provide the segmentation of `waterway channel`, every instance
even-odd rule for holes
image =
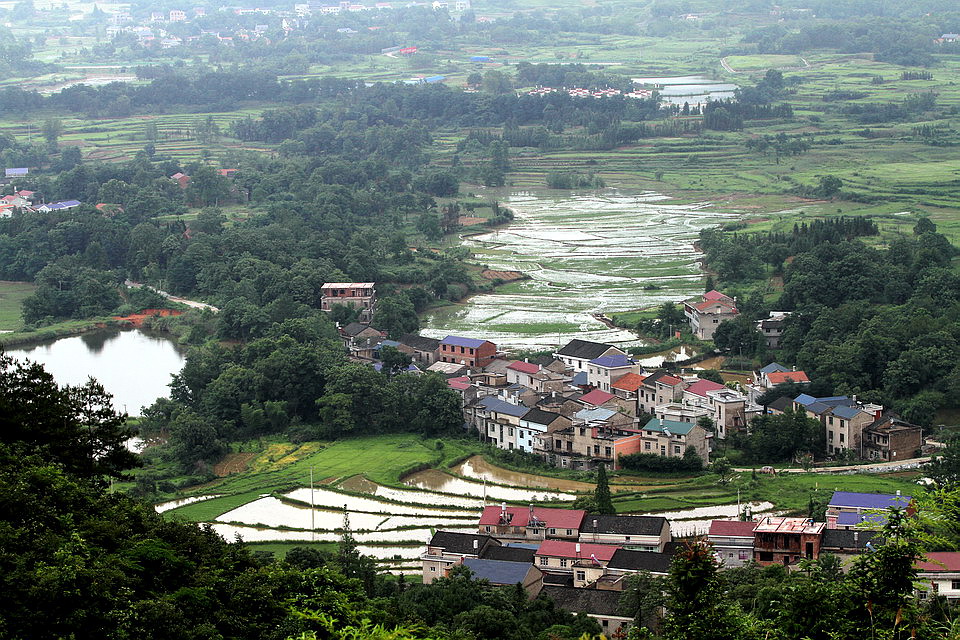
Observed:
[[[464,238],[463,242],[478,262],[494,270],[522,271],[529,279],[502,286],[495,292],[473,296],[462,303],[441,308],[424,317],[422,334],[437,338],[450,334],[487,338],[505,347],[547,349],[563,344],[574,337],[622,345],[639,344],[634,333],[602,324],[593,314],[613,314],[683,299],[700,291],[701,275],[694,243],[700,230],[734,218],[739,214],[716,211],[708,203],[666,204],[667,197],[653,192],[627,194],[610,190],[550,196],[514,191],[503,202],[516,213],[514,221],[506,228]]]
[[[27,359],[42,364],[60,385],[82,385],[92,376],[114,397],[114,408],[134,416],[140,415],[142,407],[151,405],[158,398],[168,396],[171,377],[182,369],[185,362],[185,352],[172,340],[164,334],[136,329],[132,330],[103,329],[26,347],[19,347],[6,352],[16,359]]]

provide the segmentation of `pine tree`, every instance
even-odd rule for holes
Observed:
[[[615,514],[616,510],[613,504],[607,476],[605,466],[601,464],[598,468],[597,475],[597,484],[595,492],[595,499],[598,513],[603,514]]]

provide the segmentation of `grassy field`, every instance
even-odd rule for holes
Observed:
[[[35,288],[32,283],[5,281],[0,281],[0,331],[18,331],[24,327],[21,313],[22,303],[25,298],[32,294]]]

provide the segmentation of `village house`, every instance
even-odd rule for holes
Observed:
[[[506,376],[508,384],[519,384],[529,388],[533,388],[533,376],[540,372],[540,366],[526,361],[521,361],[517,360],[510,363],[506,369]]]
[[[918,589],[918,597],[923,598],[938,596],[946,598],[951,604],[960,601],[960,552],[927,552],[924,560],[917,562],[917,584],[926,585],[926,589]]]
[[[740,567],[754,559],[754,529],[758,523],[751,521],[713,520],[710,525],[707,540],[714,550],[717,558],[723,564],[724,568],[731,568]]]
[[[589,566],[605,567],[619,547],[609,545],[595,544],[558,540],[545,540],[539,546],[535,555],[535,564],[541,571],[555,573],[568,573],[572,574],[575,566]]]
[[[570,427],[572,423],[570,419],[557,413],[546,411],[534,406],[521,417],[518,428],[517,447],[523,451],[533,453],[538,435],[550,432],[561,431]]]
[[[469,373],[469,369],[464,365],[457,363],[450,363],[437,361],[428,367],[427,371],[440,374],[446,378],[450,378],[463,376]]]
[[[739,313],[735,300],[717,291],[713,290],[695,298],[684,301],[684,314],[689,320],[693,335],[702,340],[711,340],[718,326],[723,322],[736,318]]]
[[[669,375],[665,370],[658,370],[644,378],[642,385],[639,390],[639,412],[653,413],[656,406],[672,403],[680,400],[683,392],[687,385],[681,378]]]
[[[464,410],[465,422],[474,426],[484,441],[506,450],[518,449],[517,432],[520,426],[520,420],[530,409],[510,403],[494,396],[486,396],[480,398]]]
[[[683,457],[688,447],[692,447],[705,465],[709,464],[709,437],[704,428],[694,423],[678,422],[653,418],[643,427],[636,438],[635,446],[628,450],[625,446],[620,453],[624,455],[628,453],[641,453],[652,454],[669,457]]]
[[[579,537],[580,526],[586,514],[584,510],[547,508],[531,505],[527,507],[508,507],[503,504],[499,506],[493,505],[485,507],[479,521],[479,533],[492,536],[503,542],[558,540],[576,541]]]
[[[621,377],[611,384],[610,392],[614,394],[618,400],[618,405],[626,411],[630,415],[635,417],[638,415],[640,390],[645,376],[635,373],[628,373]]]
[[[490,341],[449,335],[440,341],[440,361],[460,363],[470,368],[482,368],[494,360],[497,349],[496,345]]]
[[[709,380],[697,380],[685,388],[682,393],[682,401],[685,405],[699,407],[708,410],[709,416],[715,424],[717,438],[725,439],[729,431],[745,429],[753,416],[759,415],[761,407],[749,404],[746,396],[723,385]]]
[[[871,424],[880,417],[883,407],[878,405],[858,403],[855,397],[840,396],[817,398],[802,393],[794,401],[794,409],[805,412],[809,417],[816,419],[824,426],[826,433],[827,450],[829,454],[838,454],[848,450],[852,451],[859,457],[864,457],[863,440],[862,436],[864,428]]]
[[[784,328],[786,318],[790,312],[776,311],[771,311],[768,318],[757,321],[757,328],[764,337],[768,349],[778,349]]]
[[[324,283],[321,288],[321,311],[331,312],[335,304],[359,309],[359,321],[369,323],[372,319],[376,300],[375,283],[371,282],[359,283],[352,283],[334,282],[332,283]]]
[[[437,531],[427,544],[425,552],[421,555],[423,583],[430,584],[437,578],[445,576],[448,569],[452,566],[459,563],[466,557],[476,558],[490,546],[500,546],[500,542],[487,535],[473,534],[443,531]]]
[[[187,175],[181,172],[178,172],[170,176],[171,179],[177,183],[180,188],[185,190],[189,185],[190,180],[190,176]]]
[[[68,200],[64,201],[47,203],[36,208],[37,212],[48,213],[46,212],[69,210],[80,206],[82,202],[75,200]]]
[[[608,392],[597,389],[592,390],[576,399],[581,403],[589,408],[607,408],[615,411],[619,406],[615,396]]]
[[[573,339],[553,355],[575,373],[588,371],[590,361],[608,355],[617,355],[626,356],[625,352],[610,345],[577,339]]]
[[[863,457],[870,460],[885,461],[898,461],[908,459],[919,456],[923,443],[922,430],[920,426],[909,423],[890,413],[886,412],[863,429]]]
[[[588,362],[588,384],[605,392],[610,392],[612,383],[624,375],[631,373],[640,374],[640,364],[625,355],[619,354],[603,355]]]
[[[878,535],[877,531],[854,529],[834,529],[826,528],[824,533],[821,545],[821,554],[829,554],[837,556],[845,570],[849,566],[852,559],[870,549],[872,545],[872,540]]]
[[[403,334],[399,340],[398,350],[411,356],[413,361],[427,366],[431,365],[438,360],[440,343],[438,339],[412,334]]]
[[[669,522],[665,517],[656,516],[588,514],[581,525],[579,541],[585,543],[617,545],[629,550],[648,552],[662,552],[667,544],[672,541]]]
[[[826,523],[817,523],[807,518],[765,517],[754,527],[754,561],[764,566],[775,564],[789,565],[805,558],[814,560],[819,558],[822,539]]]

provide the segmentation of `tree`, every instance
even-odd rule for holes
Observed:
[[[68,472],[80,476],[95,478],[105,475],[118,476],[124,471],[137,466],[137,457],[126,448],[126,442],[134,433],[126,424],[126,415],[118,413],[113,409],[111,396],[93,378],[83,385],[59,387],[40,364],[19,361],[0,353],[0,443],[16,446],[43,455],[45,459],[60,465]]]
[[[385,296],[377,300],[373,315],[372,324],[382,331],[387,331],[391,338],[396,339],[404,334],[416,332],[419,328],[419,320],[413,305],[406,295],[399,294],[391,296]]]
[[[819,185],[817,189],[817,194],[822,197],[828,198],[832,198],[839,193],[843,185],[843,181],[838,177],[831,175],[825,175],[819,177]]]
[[[56,118],[48,118],[43,123],[41,127],[41,133],[49,145],[55,146],[64,129],[62,121]]]
[[[598,467],[597,472],[597,483],[594,495],[596,502],[597,512],[604,515],[617,513],[612,501],[608,478],[606,472],[605,465],[601,463]]]
[[[512,90],[512,85],[509,77],[501,71],[495,70],[489,70],[483,76],[482,88],[486,92],[498,95],[506,93]]]
[[[960,437],[952,437],[945,448],[940,450],[932,460],[924,465],[924,474],[934,482],[938,488],[950,491],[960,489]]]
[[[731,638],[742,638],[734,611],[727,602],[723,592],[723,581],[718,572],[719,566],[712,550],[705,541],[698,541],[687,544],[675,553],[667,580],[667,615],[664,625],[664,637],[670,640],[727,640]]]
[[[380,359],[383,364],[383,371],[392,376],[402,372],[406,370],[412,362],[412,357],[408,354],[401,352],[395,347],[387,345],[381,348]]]
[[[718,457],[710,466],[710,471],[714,473],[718,476],[718,482],[721,484],[728,484],[733,477],[734,473],[733,467],[726,457]]]

